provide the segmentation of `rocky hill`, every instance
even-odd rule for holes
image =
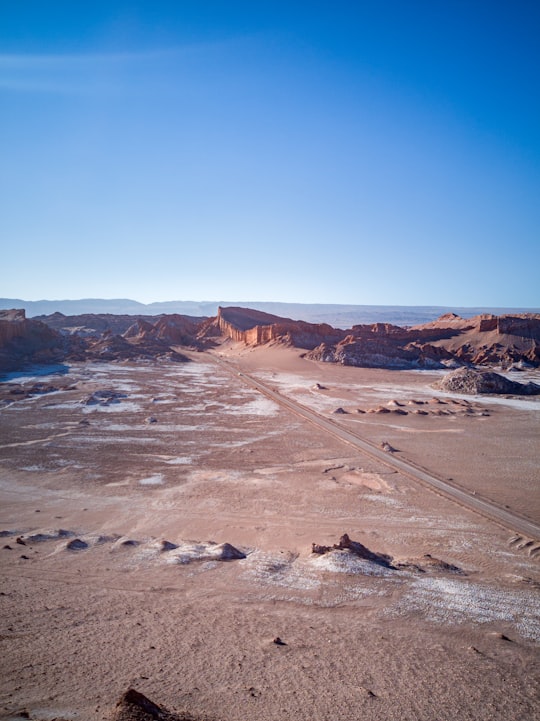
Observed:
[[[197,335],[204,320],[175,315],[156,317],[115,316],[110,314],[90,314],[71,317],[56,313],[51,316],[43,316],[41,320],[27,319],[24,310],[0,311],[0,372],[20,370],[30,365],[72,361],[99,360],[109,361],[147,359],[167,359],[175,361],[188,361],[187,357],[178,350],[178,346],[190,347],[198,350],[212,343],[208,340],[199,340]]]
[[[107,314],[91,313],[76,315],[65,315],[59,312],[48,315],[41,315],[34,318],[65,335],[92,336],[98,337],[108,331],[121,335],[137,320],[155,321],[157,317],[149,316],[138,316],[123,314]]]
[[[527,362],[535,366],[540,365],[540,314],[497,315],[483,314],[467,319],[451,314],[444,315],[436,321],[411,328],[411,332],[424,337],[431,332],[436,334],[429,339],[433,348],[440,348],[452,354],[458,362],[479,365],[487,365],[494,364],[508,366],[518,362]]]
[[[316,349],[307,356],[316,360],[325,360],[350,365],[377,367],[415,368],[455,367],[459,365],[498,365],[509,367],[517,363],[526,363],[536,367],[540,365],[540,314],[525,314],[517,316],[495,316],[481,315],[467,320],[453,314],[446,314],[436,321],[408,329],[382,328],[375,326],[354,327],[350,335],[335,346],[324,346]]]
[[[206,318],[185,316],[175,314],[165,315],[142,315],[101,313],[91,313],[75,315],[65,315],[59,312],[48,315],[37,316],[33,319],[43,322],[50,327],[66,335],[91,336],[99,336],[108,331],[118,335],[124,334],[130,327],[139,322],[148,323],[148,328],[164,319],[164,327],[170,327],[175,334],[176,328],[181,326],[184,334],[196,335],[200,324]]]

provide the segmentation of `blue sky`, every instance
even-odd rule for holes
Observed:
[[[519,307],[540,307],[540,4],[533,2],[383,2],[241,2],[229,1],[79,2],[0,0],[0,190],[1,296],[24,298],[128,297],[145,302],[175,299]]]

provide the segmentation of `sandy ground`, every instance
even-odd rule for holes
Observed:
[[[1,608],[0,661],[0,715],[15,719],[24,709],[32,719],[106,719],[119,695],[130,685],[166,707],[225,721],[245,719],[416,719],[531,719],[539,717],[540,568],[537,539],[523,539],[431,492],[384,465],[359,454],[257,393],[205,354],[194,354],[192,364],[93,364],[73,366],[65,377],[39,378],[65,389],[0,405],[0,530]],[[540,518],[538,485],[540,404],[530,401],[449,398],[429,387],[437,375],[347,368],[305,362],[295,351],[268,348],[250,352],[229,343],[220,350],[226,358],[308,406],[330,415],[339,405],[349,412],[334,418],[376,443],[387,440],[405,457],[538,522]],[[333,545],[344,532],[372,550],[392,557],[391,567],[363,560],[347,551],[312,555],[311,543]],[[390,408],[426,410],[426,414],[368,413],[390,402]],[[245,557],[230,559],[229,543]]]

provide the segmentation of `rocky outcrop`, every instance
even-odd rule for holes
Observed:
[[[396,338],[381,336],[370,337],[364,330],[362,335],[356,336],[351,334],[335,345],[324,343],[307,353],[306,357],[312,360],[337,363],[348,366],[401,369],[416,368],[442,368],[441,359],[442,353],[426,353],[422,348],[411,345],[404,345]]]
[[[66,317],[56,313],[52,323],[60,327],[59,331],[40,321],[26,319],[24,310],[0,311],[0,371],[20,370],[31,364],[44,364],[56,362],[94,360],[110,361],[143,359],[148,360],[159,359],[185,362],[189,359],[176,349],[176,345],[201,345],[196,338],[198,324],[192,319],[174,316],[160,318],[153,323],[141,318],[135,320],[129,315],[129,326],[126,328],[126,318],[120,318],[117,322],[109,317],[92,316],[92,328],[85,327],[79,334],[80,326],[65,326]],[[123,334],[114,333],[111,328],[124,327]],[[100,331],[101,326],[106,330]]]
[[[500,365],[508,367],[517,362],[524,361],[536,366],[540,365],[540,314],[521,314],[496,316],[487,314],[480,315],[466,320],[454,315],[451,319],[446,315],[433,322],[411,328],[412,332],[419,334],[419,338],[425,338],[427,333],[440,333],[439,338],[433,337],[429,341],[435,347],[443,348],[462,364],[487,365]],[[449,331],[454,332],[450,336]]]
[[[507,367],[519,362],[526,362],[534,366],[540,366],[540,314],[525,314],[513,316],[499,316],[483,315],[470,319],[464,319],[454,314],[446,314],[436,321],[420,326],[407,329],[385,324],[374,324],[370,326],[355,326],[337,343],[323,343],[308,353],[307,357],[313,360],[363,367],[381,367],[398,369],[459,367],[465,365],[500,365]]]
[[[68,317],[55,314],[48,319],[64,333],[69,334],[69,348],[68,359],[73,360],[95,359],[104,360],[168,359],[175,361],[188,361],[187,357],[176,349],[176,346],[185,346],[197,349],[207,346],[209,342],[201,342],[197,336],[201,323],[205,320],[172,314],[155,317],[131,316],[92,315]]]
[[[193,319],[186,316],[175,314],[162,316],[154,325],[154,331],[157,338],[171,345],[193,346],[198,347],[200,344],[197,338],[202,319]]]
[[[345,336],[346,332],[332,327],[326,324],[314,324],[275,316],[258,311],[236,307],[226,308],[218,308],[217,323],[223,335],[237,341],[250,345],[259,345],[271,342],[278,342],[283,344],[305,349],[313,349],[322,342],[337,342]]]
[[[13,309],[0,311],[0,348],[2,348],[15,338],[24,336],[29,326],[23,309]]]
[[[501,375],[494,372],[477,370],[470,368],[460,368],[451,372],[435,385],[443,391],[469,394],[500,394],[523,395],[540,395],[540,385],[531,382],[524,384],[510,380]]]
[[[388,568],[392,568],[392,557],[385,554],[376,553],[370,550],[358,541],[351,540],[348,534],[344,534],[340,539],[338,543],[331,546],[320,545],[315,543],[312,544],[312,554],[321,555],[334,551],[348,551],[358,557],[371,562]]]
[[[152,323],[156,321],[157,316],[151,316],[117,315],[108,313],[96,314],[67,315],[57,312],[50,315],[37,316],[34,320],[39,320],[55,330],[65,335],[75,335],[83,337],[91,336],[98,337],[108,331],[118,335],[124,334],[136,321]]]
[[[169,360],[179,362],[185,362],[189,360],[185,355],[175,350],[166,342],[156,338],[152,335],[132,335],[127,337],[115,335],[108,332],[100,338],[87,341],[82,351],[83,359],[94,359],[110,361],[121,360]],[[71,353],[70,358],[80,359],[80,350],[77,354]]]
[[[32,363],[52,363],[61,361],[65,354],[65,344],[61,335],[39,321],[26,318],[24,310],[15,310],[0,311],[0,371],[6,371],[15,370]]]

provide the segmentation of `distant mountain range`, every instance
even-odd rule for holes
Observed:
[[[348,328],[358,324],[381,323],[390,323],[401,326],[410,326],[430,322],[444,314],[454,312],[464,318],[468,318],[485,313],[500,315],[511,313],[540,312],[540,308],[464,307],[426,306],[347,305],[343,304],[311,304],[276,302],[253,302],[241,302],[242,306],[283,317],[315,323],[326,323],[336,328]],[[140,315],[150,316],[174,313],[197,317],[213,317],[217,315],[218,307],[238,306],[239,302],[215,301],[170,301],[145,304],[129,299],[97,299],[28,301],[21,299],[0,298],[0,309],[24,308],[28,317],[47,315],[57,312],[67,315],[96,314]]]

